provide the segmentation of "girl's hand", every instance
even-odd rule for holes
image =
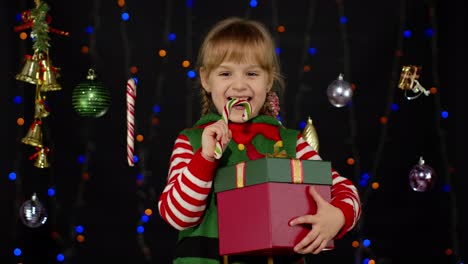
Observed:
[[[218,120],[218,121],[204,128],[202,135],[202,139],[201,143],[202,145],[202,149],[201,153],[204,158],[211,161],[215,160],[214,156],[216,143],[220,141],[224,151],[229,143],[232,137],[232,133],[229,129],[225,121],[223,120]]]
[[[330,240],[334,238],[345,224],[345,219],[342,211],[329,203],[317,192],[313,186],[309,186],[309,193],[317,204],[317,213],[314,215],[306,215],[293,219],[290,223],[291,226],[302,224],[311,224],[311,231],[294,247],[294,251],[301,254],[310,254],[308,253],[316,254],[320,253],[326,246]]]

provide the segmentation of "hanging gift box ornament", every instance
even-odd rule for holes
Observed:
[[[421,66],[408,65],[410,66],[403,66],[402,69],[398,86],[400,89],[404,90],[405,97],[409,100],[417,99],[422,93],[427,96],[431,93],[428,91],[416,80],[420,77]],[[408,96],[406,92],[410,91],[416,95]]]
[[[319,143],[317,133],[312,121],[312,120],[309,116],[305,127],[303,131],[302,136],[307,143],[317,152],[319,151]]]
[[[15,76],[16,80],[22,81],[25,82],[32,84],[38,84],[40,65],[37,56],[36,52],[34,55],[25,55],[25,61],[22,69],[20,73],[19,73]]]
[[[73,92],[72,97],[72,104],[75,112],[81,116],[86,117],[93,117],[97,118],[102,116],[108,111],[110,104],[110,93],[101,83],[96,80],[96,75],[93,69],[89,69],[87,77],[87,80],[77,85]]]
[[[418,164],[413,166],[409,174],[409,182],[410,186],[414,191],[419,192],[424,192],[429,190],[433,187],[435,179],[435,172],[430,166],[426,165],[424,160],[421,156]]]
[[[23,203],[20,208],[19,212],[20,218],[23,224],[31,228],[41,227],[47,220],[47,211],[43,205],[38,199],[37,195],[34,193],[31,198],[31,199]]]
[[[343,76],[344,75],[340,73],[337,79],[332,82],[327,88],[327,94],[329,101],[333,106],[338,107],[342,107],[352,100],[353,92],[351,85],[346,81],[344,80]]]
[[[23,137],[21,141],[22,143],[36,147],[42,147],[42,137],[43,139],[41,125],[42,123],[40,119],[36,119],[30,127],[25,137]]]

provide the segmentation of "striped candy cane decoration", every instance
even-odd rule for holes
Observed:
[[[126,95],[127,109],[127,160],[129,166],[134,166],[134,136],[135,109],[136,89],[136,85],[134,79],[130,78],[127,82],[127,91]]]
[[[250,119],[251,113],[252,111],[250,103],[247,100],[234,98],[227,102],[223,109],[222,120],[224,120],[228,125],[229,117],[232,107],[236,106],[241,105],[244,107],[243,120],[246,121]],[[215,151],[214,155],[215,159],[219,159],[222,157],[223,149],[222,143],[218,141],[215,147]]]

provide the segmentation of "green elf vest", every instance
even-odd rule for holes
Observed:
[[[215,196],[212,190],[210,195],[204,217],[202,221],[199,225],[180,231],[175,252],[174,264],[218,264],[222,263],[219,255],[218,236],[218,228],[217,209]],[[283,148],[289,156],[296,157],[296,144],[299,131],[285,128],[276,118],[269,116],[257,116],[248,122],[269,124],[277,127],[283,144]],[[216,114],[207,114],[200,119],[192,128],[183,130],[181,134],[185,135],[189,140],[194,153],[201,147],[201,137],[203,130],[200,126],[217,121],[222,117]],[[240,162],[249,160],[245,150],[239,150],[237,144],[231,140],[220,161],[219,167],[232,165]],[[259,133],[252,140],[252,144],[260,154],[273,153],[275,141],[268,139]],[[257,257],[246,257],[249,261],[231,261],[234,256],[230,258],[230,263],[266,263],[266,258],[262,256],[263,260],[250,260]],[[295,260],[300,258],[296,256]],[[287,263],[282,261],[280,263]]]

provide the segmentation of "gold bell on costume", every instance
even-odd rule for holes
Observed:
[[[15,78],[18,80],[26,82],[32,84],[38,84],[40,66],[39,62],[37,58],[36,54],[32,56],[30,55],[26,55],[25,58],[25,62],[22,69],[20,73],[17,74]]]
[[[27,133],[25,137],[23,137],[21,141],[22,143],[36,147],[42,147],[42,136],[41,121],[39,120],[35,120],[37,121],[34,121]]]
[[[56,68],[50,65],[48,60],[46,59],[45,59],[41,61],[42,69],[43,71],[41,81],[41,86],[40,90],[44,92],[61,90],[62,88],[57,82],[58,68]]]
[[[35,167],[40,168],[48,168],[50,165],[47,158],[48,148],[42,148],[38,151],[37,156],[34,165]]]

